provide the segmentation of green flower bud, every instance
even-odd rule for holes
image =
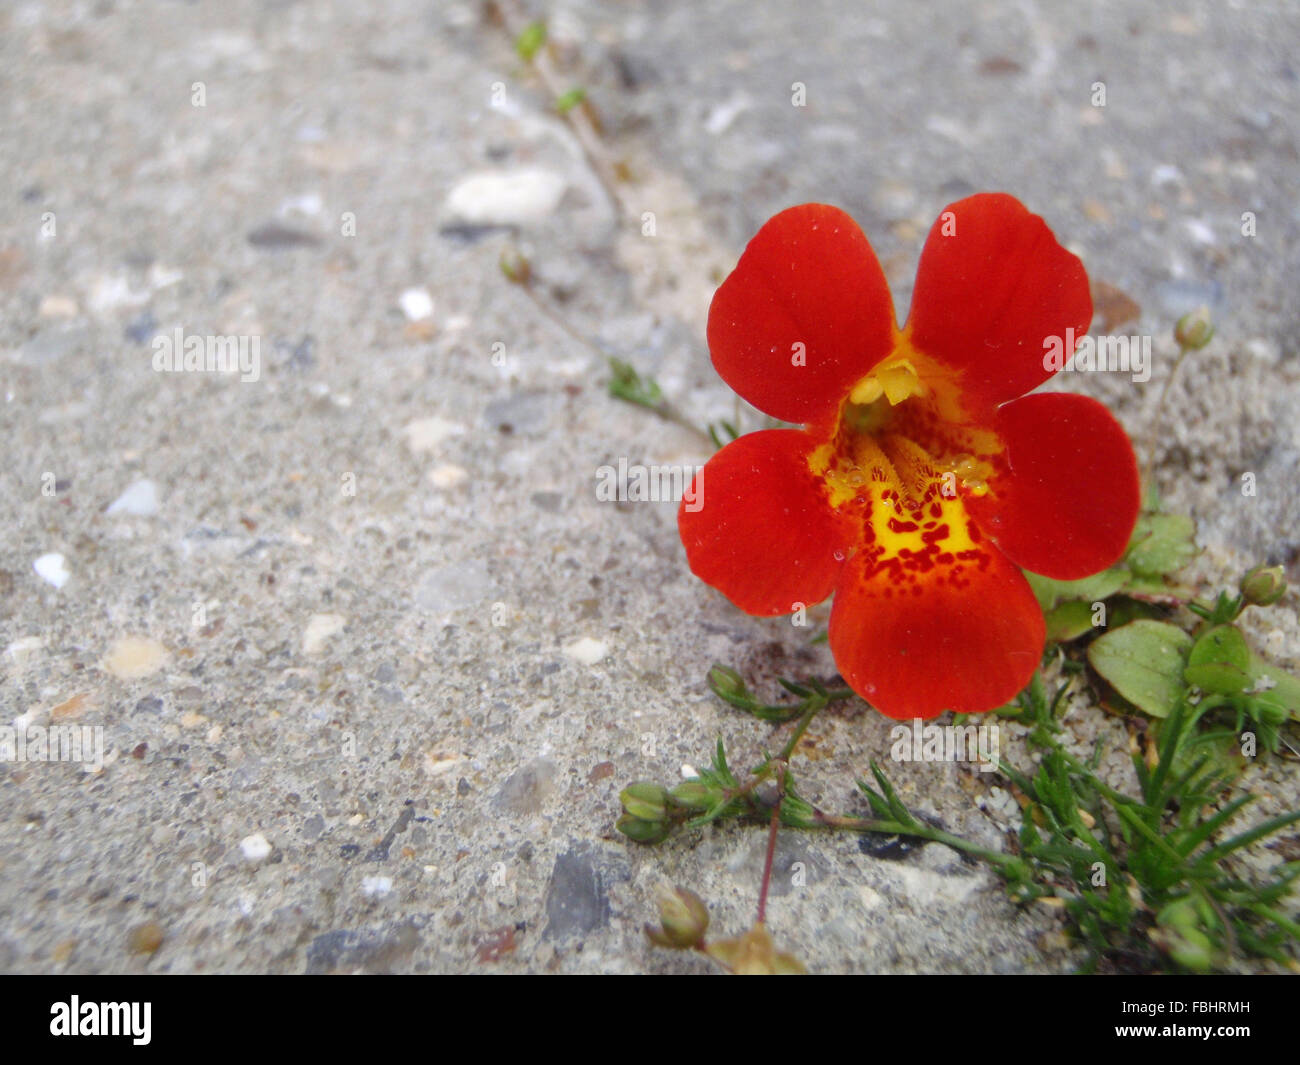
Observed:
[[[1287,587],[1284,568],[1280,565],[1269,567],[1258,565],[1251,569],[1242,579],[1239,586],[1240,593],[1248,604],[1259,606],[1270,606],[1278,602],[1286,593]]]
[[[747,687],[741,675],[733,669],[720,665],[715,665],[710,670],[708,676],[710,686],[715,693],[724,698],[733,697],[744,697],[747,693]]]
[[[1208,972],[1222,961],[1221,955],[1208,935],[1196,928],[1188,928],[1176,931],[1165,929],[1153,929],[1150,933],[1152,940],[1173,959],[1180,964],[1197,972]]]
[[[635,842],[646,844],[655,844],[660,842],[668,836],[670,828],[666,822],[656,821],[646,821],[628,814],[623,814],[616,823],[617,830]]]
[[[625,788],[620,794],[620,800],[624,809],[628,814],[640,819],[653,822],[665,820],[666,815],[666,805],[668,801],[668,791],[659,784],[648,781],[637,781]]]
[[[685,888],[675,887],[660,894],[658,900],[661,928],[646,927],[646,934],[655,944],[673,949],[690,949],[701,945],[709,924],[709,915],[706,904],[697,894]]]
[[[1209,930],[1221,928],[1220,920],[1207,899],[1184,896],[1165,905],[1157,915],[1157,927],[1148,932],[1152,941],[1178,963],[1197,972],[1208,972],[1223,961],[1222,953],[1209,934]]]
[[[511,249],[501,253],[499,264],[502,273],[511,284],[528,285],[531,280],[531,261],[525,256],[516,250]]]
[[[709,809],[715,802],[715,791],[699,779],[689,779],[678,785],[669,793],[671,801],[678,805],[688,809],[701,811]]]
[[[1196,900],[1185,896],[1164,905],[1157,915],[1157,923],[1162,926],[1181,931],[1198,928],[1200,924],[1200,915]]]
[[[1202,306],[1184,315],[1175,324],[1174,337],[1181,348],[1192,350],[1198,350],[1204,348],[1214,336],[1215,328],[1208,307]]]

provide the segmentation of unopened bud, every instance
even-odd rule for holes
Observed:
[[[620,794],[620,800],[625,811],[630,815],[642,820],[654,822],[665,820],[668,791],[659,784],[648,781],[637,781],[625,788]]]
[[[521,253],[515,250],[507,250],[502,253],[499,262],[501,272],[512,283],[523,285],[529,284],[531,277],[531,261]]]
[[[1202,306],[1184,315],[1175,324],[1174,337],[1181,348],[1192,350],[1198,350],[1205,347],[1214,336],[1215,328],[1208,307]]]
[[[616,823],[617,830],[635,842],[646,844],[653,844],[661,842],[669,835],[670,827],[667,822],[642,820],[629,814],[623,814]]]
[[[1178,963],[1196,972],[1208,972],[1221,962],[1220,953],[1209,936],[1196,928],[1176,931],[1157,927],[1148,933],[1152,941]]]
[[[743,696],[746,692],[745,682],[738,672],[726,666],[716,665],[709,670],[709,683],[715,693],[724,698],[731,696]]]
[[[690,779],[678,785],[669,793],[672,801],[678,805],[693,810],[706,810],[714,804],[715,793],[708,785],[697,779]]]
[[[1242,579],[1239,586],[1240,593],[1248,604],[1259,606],[1270,606],[1276,603],[1285,595],[1287,588],[1284,568],[1280,565],[1268,567],[1260,565],[1251,569]]]
[[[646,927],[646,934],[656,944],[674,949],[690,949],[701,945],[709,924],[709,915],[706,904],[696,893],[680,886],[660,893],[658,900],[661,928]]]
[[[1189,897],[1182,897],[1167,904],[1160,910],[1157,916],[1157,921],[1159,925],[1181,932],[1186,930],[1199,928],[1200,922],[1200,915],[1195,900]]]

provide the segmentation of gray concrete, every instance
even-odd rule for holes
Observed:
[[[832,673],[828,652],[786,621],[744,617],[687,573],[670,505],[597,503],[596,468],[614,462],[702,463],[709,452],[692,434],[606,397],[604,352],[655,373],[673,402],[698,421],[730,416],[734,400],[709,367],[702,330],[710,295],[758,224],[779,208],[811,199],[839,203],[863,223],[905,308],[921,238],[943,204],[979,188],[1013,191],[1143,314],[1117,330],[1157,337],[1152,380],[1064,374],[1058,383],[1106,398],[1141,443],[1174,353],[1167,333],[1178,312],[1209,301],[1221,333],[1174,387],[1157,474],[1170,499],[1202,520],[1207,583],[1231,582],[1253,560],[1296,561],[1300,211],[1296,206],[1299,16],[1287,3],[1122,4],[552,3],[561,77],[590,87],[610,154],[630,175],[613,203],[567,128],[476,3],[47,2],[0,7],[0,419],[7,458],[0,470],[0,721],[102,727],[108,756],[99,772],[40,762],[0,765],[0,968],[9,971],[697,971],[704,964],[647,948],[640,933],[658,884],[682,881],[711,901],[719,928],[739,935],[753,916],[763,833],[723,829],[640,850],[613,832],[619,787],[641,776],[672,782],[721,735],[744,766],[767,738],[704,690],[707,666],[725,660],[762,685],[778,674]],[[1063,971],[1074,964],[1049,913],[1013,909],[990,874],[935,846],[889,861],[847,838],[783,836],[769,923],[778,942],[819,971]],[[998,846],[1015,808],[987,776],[945,766],[895,766],[903,797],[956,831]],[[888,751],[889,723],[857,702],[818,721],[803,788],[830,807],[854,808],[852,777]],[[258,376],[154,372],[155,336],[258,337]],[[1254,634],[1284,665],[1298,666],[1294,594]],[[511,246],[532,256],[539,290],[567,330],[501,277],[497,259]],[[1254,778],[1267,813],[1295,805],[1295,777],[1284,764]],[[1083,703],[1069,719],[1081,741],[1117,726]],[[523,171],[518,189],[455,188],[470,174]],[[1241,473],[1256,473],[1258,496],[1241,497]]]

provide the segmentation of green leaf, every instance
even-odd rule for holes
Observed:
[[[1155,717],[1166,717],[1182,696],[1184,689],[1183,674],[1186,659],[1193,642],[1190,636],[1172,624],[1148,620],[1138,620],[1103,635],[1090,645],[1088,655],[1090,664],[1125,699]]]
[[[544,22],[536,21],[531,23],[522,30],[515,41],[515,49],[520,58],[527,62],[531,62],[546,42],[547,32]]]
[[[732,788],[737,787],[738,783],[728,764],[723,741],[719,736],[713,761],[713,769],[719,779]]]
[[[1231,624],[1224,624],[1208,629],[1198,637],[1188,657],[1188,665],[1219,663],[1231,665],[1243,672],[1249,668],[1250,652],[1242,633],[1236,626]]]
[[[661,389],[655,380],[649,377],[644,378],[629,364],[616,358],[610,357],[609,364],[612,374],[608,389],[612,397],[652,409],[659,407],[663,400]]]
[[[1062,603],[1075,600],[1089,604],[1105,599],[1122,589],[1131,576],[1130,570],[1122,566],[1116,566],[1086,578],[1070,581],[1055,580],[1025,571],[1025,575],[1043,610],[1047,612]]]
[[[585,88],[576,87],[567,91],[557,98],[555,105],[557,112],[562,115],[566,114],[571,110],[585,101],[587,95]]]
[[[1251,649],[1247,669],[1251,688],[1261,688],[1252,698],[1284,711],[1294,720],[1300,721],[1300,679],[1268,662]],[[1272,685],[1266,688],[1261,687],[1261,682]]]
[[[793,782],[787,773],[785,792],[780,804],[780,816],[782,823],[794,827],[808,828],[815,826],[816,820],[814,807],[795,791]]]
[[[1229,854],[1246,846],[1260,839],[1265,838],[1300,820],[1300,810],[1280,815],[1235,836],[1198,856],[1197,861],[1201,866],[1211,867]]]
[[[897,796],[892,785],[878,764],[873,759],[870,763],[871,771],[876,780],[891,817],[900,824],[911,827],[916,823],[905,806]]]
[[[1249,672],[1250,652],[1240,631],[1235,625],[1225,624],[1208,629],[1197,639],[1188,656],[1188,663],[1184,673],[1184,679],[1207,693],[1225,695],[1236,695],[1252,684]]]
[[[1179,570],[1194,558],[1198,550],[1195,541],[1195,522],[1186,515],[1151,514],[1140,517],[1124,560],[1137,576],[1152,577],[1164,577]]]
[[[1142,600],[1152,600],[1162,602],[1173,602],[1184,601],[1192,597],[1193,589],[1162,577],[1154,577],[1135,574],[1127,583],[1124,589],[1126,595]]]
[[[1062,603],[1045,614],[1048,641],[1058,643],[1071,641],[1093,630],[1093,607],[1091,603],[1081,600],[1071,600]]]

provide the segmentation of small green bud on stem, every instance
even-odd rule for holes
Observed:
[[[1260,565],[1251,569],[1242,579],[1239,586],[1240,593],[1248,604],[1259,606],[1270,606],[1278,602],[1285,594],[1288,588],[1283,566],[1279,565],[1269,567]]]
[[[1190,350],[1200,350],[1208,344],[1214,335],[1215,329],[1208,307],[1202,306],[1184,315],[1175,324],[1174,337],[1180,347]]]
[[[668,791],[660,785],[650,781],[637,781],[622,790],[620,800],[625,811],[630,815],[642,820],[656,822],[665,820]]]

